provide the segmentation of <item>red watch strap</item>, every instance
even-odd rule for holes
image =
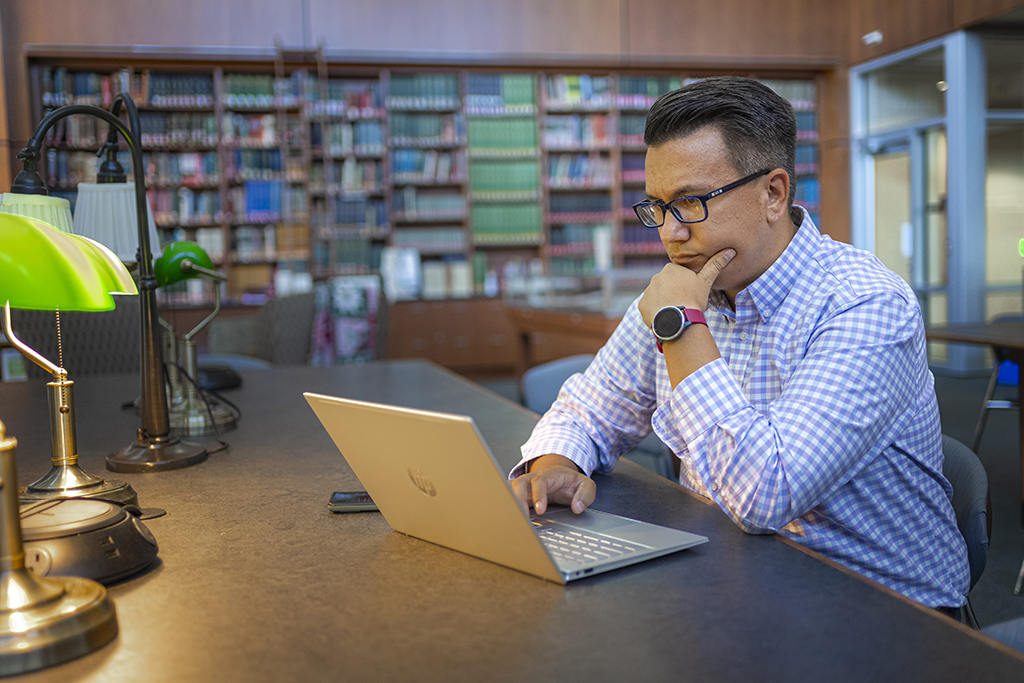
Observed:
[[[682,308],[681,310],[683,315],[686,320],[693,324],[699,324],[707,326],[706,320],[702,311],[694,308]]]

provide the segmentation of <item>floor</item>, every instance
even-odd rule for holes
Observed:
[[[1018,415],[1015,410],[998,410],[990,412],[978,455],[987,469],[992,507],[992,534],[986,570],[969,597],[982,627],[1024,616],[1024,592],[1018,596],[1013,595],[1013,586],[1024,559],[1024,530],[1022,526],[1021,485]],[[936,376],[936,386],[944,432],[970,446],[980,406],[988,378],[960,378]],[[517,400],[517,385],[513,379],[481,381],[485,387],[512,400]],[[662,462],[643,453],[634,453],[631,459],[663,475]]]

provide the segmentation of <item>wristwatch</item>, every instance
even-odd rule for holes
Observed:
[[[693,324],[707,325],[703,312],[694,308],[680,308],[673,306],[666,306],[659,310],[654,317],[652,327],[659,352],[663,352],[663,342],[672,341],[680,337],[687,328]]]

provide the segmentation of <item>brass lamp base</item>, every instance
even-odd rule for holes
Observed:
[[[202,446],[173,438],[140,440],[117,453],[107,457],[106,466],[108,470],[125,473],[140,473],[164,471],[185,468],[205,461],[208,457],[208,452]]]
[[[100,479],[87,475],[91,479],[97,479],[96,482],[80,483],[70,479],[65,471],[71,467],[54,467],[47,475],[26,487],[19,488],[19,500],[24,503],[57,498],[95,498],[128,505],[139,506],[137,493],[127,482],[117,479]]]
[[[188,395],[181,403],[172,407],[168,414],[172,433],[187,436],[208,436],[235,429],[237,425],[236,415],[230,410],[211,399],[208,407],[201,397],[193,395]]]
[[[118,627],[115,609],[103,586],[91,580],[74,577],[48,578],[33,578],[26,569],[20,569],[33,581],[57,595],[47,600],[27,607],[0,610],[0,676],[15,675],[59,664],[85,655],[105,645],[118,635]]]
[[[65,662],[92,652],[114,639],[118,633],[116,611],[103,586],[91,580],[75,577],[48,578],[35,576],[26,567],[16,488],[17,480],[15,451],[17,440],[6,436],[4,426],[0,421],[0,676],[19,674]]]

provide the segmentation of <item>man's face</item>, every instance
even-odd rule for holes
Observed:
[[[704,222],[681,224],[670,211],[666,215],[664,225],[659,228],[660,237],[671,260],[696,272],[700,270],[711,256],[727,247],[735,249],[736,255],[716,280],[714,289],[735,293],[749,285],[768,268],[778,255],[771,240],[772,234],[767,218],[766,208],[770,200],[769,181],[773,174],[768,174],[707,201],[708,217]],[[650,198],[666,202],[685,196],[702,195],[740,179],[743,175],[730,164],[723,136],[717,128],[706,127],[685,138],[678,138],[648,149],[646,157],[646,192]]]

